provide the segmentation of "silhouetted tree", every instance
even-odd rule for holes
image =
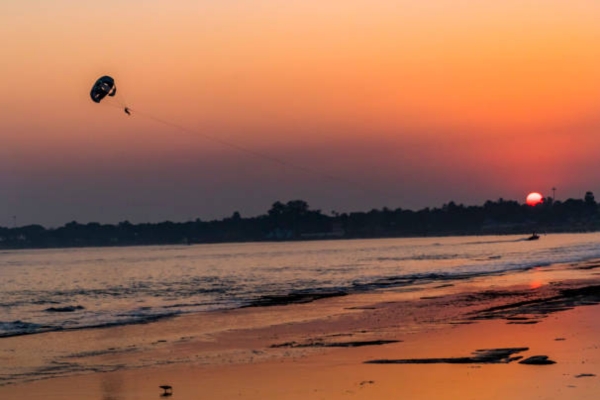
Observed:
[[[496,201],[486,201],[483,206],[467,206],[450,201],[439,208],[425,208],[415,211],[398,208],[394,210],[385,207],[364,212],[338,213],[333,211],[331,216],[323,215],[320,210],[311,210],[307,202],[300,200],[274,203],[265,215],[244,219],[237,210],[229,217],[221,220],[203,221],[199,218],[185,223],[170,222],[133,224],[127,221],[112,225],[93,222],[82,224],[72,221],[57,229],[46,229],[39,225],[8,228],[0,226],[0,248],[62,247],[73,246],[110,246],[191,243],[205,243],[283,239],[288,240],[327,237],[326,232],[344,232],[345,238],[389,237],[435,235],[456,235],[490,233],[530,233],[532,229],[549,232],[598,230],[600,226],[600,214],[593,193],[588,190],[582,199],[568,199],[562,202],[549,199],[533,207],[500,198]]]

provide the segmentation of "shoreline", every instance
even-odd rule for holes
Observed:
[[[208,398],[320,398],[335,399],[350,395],[360,398],[394,398],[408,388],[414,388],[413,399],[425,398],[427,383],[421,378],[395,385],[399,368],[410,377],[417,371],[443,371],[444,377],[428,376],[433,380],[476,371],[482,375],[501,366],[520,368],[550,368],[570,375],[589,374],[574,380],[599,389],[600,362],[597,315],[600,311],[600,261],[590,261],[558,265],[543,269],[467,280],[456,285],[432,287],[422,291],[384,291],[323,298],[316,301],[183,315],[147,324],[44,333],[0,339],[0,361],[9,366],[10,375],[0,375],[0,397],[68,400],[76,395],[72,388],[77,388],[76,398],[92,400],[108,396],[103,381],[121,381],[123,389],[113,388],[112,398],[126,400],[161,394],[158,385],[172,384],[177,398],[197,398],[197,392]],[[516,356],[546,355],[558,364],[550,366],[525,366],[514,363],[468,362],[460,366],[442,360],[471,357],[476,350],[514,348],[526,348]],[[575,354],[583,347],[588,354],[585,367],[575,374]],[[520,376],[509,376],[506,384],[525,385]],[[281,394],[283,382],[294,393]],[[266,379],[263,375],[280,377],[281,383]],[[312,383],[297,378],[297,374],[312,378]],[[468,393],[475,389],[467,386],[463,389]],[[428,360],[419,365],[413,360]],[[515,394],[514,398],[532,398]],[[372,360],[386,360],[376,365]],[[491,387],[502,385],[486,382]],[[211,377],[206,385],[205,376]]]
[[[126,307],[115,307],[113,313],[98,313],[98,304],[90,306],[84,301],[78,302],[61,297],[40,304],[39,309],[25,309],[30,315],[21,322],[18,306],[11,316],[11,310],[9,305],[9,313],[0,324],[0,339],[9,337],[42,333],[117,327],[127,325],[154,323],[158,320],[198,313],[229,310],[247,307],[260,307],[310,302],[324,298],[384,291],[423,290],[428,291],[445,286],[462,286],[462,281],[494,280],[498,277],[525,275],[531,270],[553,268],[554,263],[581,263],[596,262],[598,253],[594,246],[592,250],[586,248],[584,255],[590,258],[586,261],[576,261],[582,254],[572,253],[569,257],[553,256],[529,258],[525,256],[504,260],[502,256],[494,254],[465,261],[476,266],[471,270],[438,269],[422,272],[414,268],[406,271],[379,275],[375,274],[367,275],[364,279],[339,281],[335,287],[323,282],[297,287],[288,285],[280,287],[275,295],[251,291],[242,296],[238,296],[234,293],[230,296],[212,297],[208,295],[201,300],[184,301],[174,304],[149,302],[149,307],[142,307],[132,302]],[[460,243],[466,245],[496,243],[505,243],[500,241],[479,241]],[[8,303],[22,300],[9,298]],[[514,239],[507,242],[522,241],[525,239]],[[162,296],[170,297],[169,293],[165,291]],[[479,262],[484,263],[482,267],[476,265]],[[212,291],[209,284],[207,291]]]
[[[269,234],[247,238],[203,240],[191,239],[184,234],[177,240],[163,241],[152,240],[144,241],[130,241],[126,238],[122,238],[122,242],[114,241],[114,234],[98,242],[86,242],[80,237],[69,238],[65,244],[57,244],[56,238],[50,238],[50,244],[44,242],[36,244],[27,243],[27,238],[19,240],[17,235],[6,239],[0,246],[0,251],[43,250],[54,250],[100,248],[146,247],[155,246],[181,246],[258,243],[292,243],[321,241],[354,240],[404,239],[427,238],[464,237],[519,236],[525,241],[534,234],[542,235],[555,234],[587,234],[600,232],[600,226],[581,224],[574,227],[572,222],[564,226],[533,226],[526,223],[520,226],[500,227],[488,227],[480,226],[470,229],[440,229],[432,231],[393,232],[388,234],[357,232],[350,234],[331,231],[327,231],[312,233],[298,233],[294,236],[289,238],[284,236],[277,238],[267,236]],[[50,234],[58,228],[41,228],[45,233]],[[3,227],[9,232],[13,230],[22,231],[24,227],[17,227],[11,228]],[[132,226],[157,225],[162,223],[139,223]],[[84,228],[95,223],[80,224],[76,222],[74,223]],[[174,225],[185,225],[190,222],[173,222]],[[202,223],[221,222],[223,221],[207,221]],[[118,226],[108,224],[112,229]],[[529,205],[525,208],[529,211]],[[35,241],[41,239],[37,237]]]

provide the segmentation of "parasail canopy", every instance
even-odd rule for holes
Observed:
[[[91,98],[94,102],[98,103],[108,95],[112,97],[116,94],[116,86],[113,78],[109,76],[102,76],[95,82],[91,90],[90,94]]]

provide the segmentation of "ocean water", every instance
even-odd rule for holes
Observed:
[[[0,251],[0,338],[41,332],[140,323],[172,315],[242,307],[269,296],[338,291],[350,293],[383,290],[418,289],[427,285],[453,282],[488,275],[506,274],[554,264],[600,258],[600,233],[543,235],[538,241],[528,241],[522,236],[478,236],[264,243],[220,244],[181,246],[164,246]]]

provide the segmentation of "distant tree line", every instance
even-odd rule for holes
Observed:
[[[229,217],[221,220],[205,221],[199,220],[178,223],[170,222],[133,224],[125,220],[115,225],[91,222],[83,224],[73,221],[59,228],[47,229],[39,225],[30,225],[19,227],[0,227],[0,249],[68,247],[177,244],[293,240],[309,240],[335,238],[368,238],[457,235],[506,234],[525,234],[551,232],[578,232],[595,231],[600,228],[600,216],[599,207],[592,192],[586,192],[583,199],[570,199],[560,202],[548,197],[541,203],[533,207],[510,200],[486,201],[483,206],[467,206],[451,201],[440,208],[426,208],[416,211],[399,208],[393,210],[386,208],[362,212],[324,214],[319,210],[311,210],[307,202],[300,200],[274,203],[265,215],[243,218],[237,210]]]

